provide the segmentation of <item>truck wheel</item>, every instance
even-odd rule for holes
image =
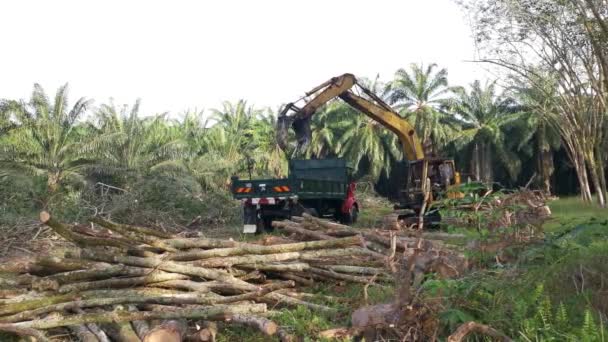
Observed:
[[[308,214],[314,217],[319,217],[319,215],[318,211],[314,208],[307,208],[306,207],[305,212]]]
[[[358,209],[354,206],[352,206],[347,214],[343,214],[342,219],[342,223],[349,225],[356,223],[358,216]]]
[[[262,218],[258,218],[256,222],[256,233],[254,234],[268,233],[273,231],[272,222],[273,218],[269,218],[266,217]]]

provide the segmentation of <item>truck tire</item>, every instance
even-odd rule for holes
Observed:
[[[310,215],[314,217],[319,217],[319,215],[318,211],[314,208],[305,208],[305,212]]]
[[[264,217],[262,218],[258,218],[256,222],[256,233],[254,234],[268,233],[273,231],[272,222],[273,218]]]
[[[343,224],[351,225],[357,222],[358,214],[358,210],[356,206],[352,206],[349,211],[348,213],[342,214],[342,220],[341,220]]]

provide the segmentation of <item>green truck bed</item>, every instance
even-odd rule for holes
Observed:
[[[291,160],[289,164],[289,175],[287,178],[273,179],[264,179],[242,180],[233,177],[232,186],[232,192],[235,199],[242,199],[272,197],[291,197],[296,196],[301,199],[328,198],[344,198],[347,192],[350,181],[350,174],[352,170],[343,159],[324,159],[320,160]]]

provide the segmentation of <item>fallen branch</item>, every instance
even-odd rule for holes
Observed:
[[[456,331],[449,336],[447,340],[449,342],[460,342],[464,340],[468,335],[472,333],[476,333],[486,335],[500,341],[505,342],[512,342],[512,340],[508,337],[502,333],[487,325],[482,324],[471,321],[460,325]]]

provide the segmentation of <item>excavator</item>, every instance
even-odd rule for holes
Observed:
[[[430,215],[425,214],[431,207],[433,202],[444,196],[455,198],[463,196],[456,189],[460,183],[460,173],[456,171],[453,159],[440,158],[427,153],[413,126],[373,92],[361,85],[353,74],[346,73],[340,76],[334,77],[309,91],[299,100],[284,106],[280,112],[277,120],[276,135],[277,142],[284,151],[290,150],[289,138],[289,129],[292,128],[296,137],[295,156],[302,155],[306,150],[312,137],[311,120],[319,108],[337,97],[352,107],[385,127],[396,135],[400,141],[404,157],[408,162],[408,169],[405,181],[405,188],[400,191],[399,201],[393,208],[398,211],[399,218],[405,220],[406,224],[415,223],[427,225],[437,224],[440,218],[437,212]],[[305,102],[300,107],[299,102]]]

